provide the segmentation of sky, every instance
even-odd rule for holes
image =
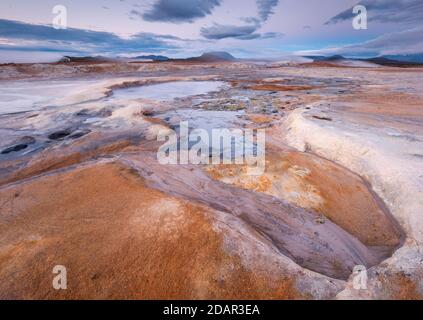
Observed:
[[[0,62],[35,62],[54,61],[65,55],[83,56],[88,55],[119,56],[127,57],[149,54],[158,54],[176,58],[195,56],[208,51],[226,51],[240,58],[267,58],[276,59],[291,55],[323,55],[340,54],[353,57],[423,53],[423,0],[211,0],[9,0],[1,0],[0,5]],[[356,30],[353,26],[353,7],[359,3],[367,9],[367,29]],[[52,10],[57,4],[66,8],[66,29],[54,29],[54,19],[58,14]]]

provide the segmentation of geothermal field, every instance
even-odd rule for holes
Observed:
[[[0,299],[414,299],[422,299],[423,286],[423,68],[386,66],[369,63],[303,62],[283,63],[240,60],[219,62],[174,60],[162,62],[116,61],[86,61],[37,64],[3,64],[0,69]],[[251,130],[265,129],[264,170],[252,176],[246,163],[194,163],[162,164],[158,159],[158,151],[165,141],[159,135],[179,129],[181,122],[187,122],[190,130],[202,129],[209,133],[216,128]],[[67,266],[68,290],[56,290],[51,286],[54,265]],[[367,269],[367,290],[357,290],[354,285],[356,265]]]

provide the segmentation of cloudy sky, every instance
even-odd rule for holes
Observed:
[[[352,56],[375,56],[385,54],[404,54],[423,53],[423,0],[335,0],[124,0],[0,0],[0,62],[52,61],[66,55],[79,55],[133,56],[143,54],[162,54],[172,57],[185,57],[200,54],[205,51],[223,50],[244,58],[276,58],[288,55],[309,54],[342,54]],[[352,23],[354,15],[352,8],[357,4],[363,4],[368,10],[368,30],[354,30]],[[57,5],[64,5],[67,11],[67,29],[59,30],[52,27],[54,16],[52,10]]]

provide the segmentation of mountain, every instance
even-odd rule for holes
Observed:
[[[403,61],[395,60],[388,58],[384,56],[380,56],[380,57],[371,58],[363,59],[358,59],[360,60],[375,63],[383,66],[402,67],[413,66],[422,65],[419,63],[407,61]]]
[[[58,62],[67,63],[75,62],[79,63],[83,63],[87,62],[92,63],[96,63],[109,62],[116,61],[113,59],[100,56],[87,56],[79,57],[69,56],[65,56],[58,61]]]
[[[421,54],[416,54],[398,55],[385,55],[382,57],[389,59],[403,62],[422,63],[423,63],[423,53],[419,53]]]
[[[346,61],[355,62],[353,61],[362,62],[367,62],[375,64],[384,66],[401,67],[408,67],[421,65],[423,62],[423,55],[414,55],[392,56],[383,56],[368,58],[347,58],[341,55],[335,55],[331,56],[304,56],[304,58],[312,59],[315,62],[339,62]]]
[[[341,55],[334,55],[332,56],[327,57],[322,61],[333,61],[346,60],[348,59]]]
[[[187,61],[208,62],[213,62],[232,61],[236,61],[237,59],[229,53],[227,52],[208,52],[204,53],[200,56],[186,59]]]
[[[346,58],[341,55],[334,55],[332,56],[303,56],[304,58],[311,59],[316,62],[325,61],[333,61],[342,60],[346,60]]]
[[[230,54],[231,53],[221,51],[223,52],[204,52],[201,56],[197,57],[193,57],[185,59],[172,59],[166,56],[160,55],[144,55],[136,56],[129,59],[135,61],[137,60],[144,61],[156,61],[154,62],[166,61],[185,62],[183,61],[194,62],[226,62],[235,61],[239,60]],[[65,56],[58,61],[61,63],[96,63],[116,61],[125,61],[125,59],[119,58],[114,59],[101,56],[89,56],[79,57],[69,56]]]
[[[168,57],[160,55],[144,55],[140,56],[137,56],[132,59],[143,60],[162,61],[166,61],[171,60]]]

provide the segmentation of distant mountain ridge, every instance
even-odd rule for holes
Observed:
[[[384,57],[388,59],[399,61],[406,62],[423,63],[423,53],[419,54],[414,54],[396,55],[386,55],[382,57]]]
[[[132,59],[136,59],[143,60],[162,61],[166,61],[170,60],[170,58],[166,56],[160,55],[140,55],[142,56],[137,56]]]
[[[161,62],[170,61],[177,61],[198,62],[202,62],[206,63],[213,62],[232,62],[240,60],[229,53],[224,51],[217,51],[213,52],[204,52],[201,56],[195,57],[191,57],[183,59],[173,59],[166,56],[160,55],[142,55],[129,58],[130,60],[149,61]],[[108,58],[100,56],[89,56],[81,57],[65,56],[58,61],[62,63],[79,62],[79,63],[86,62],[106,62],[122,60],[122,58]]]
[[[304,56],[304,58],[311,59],[316,62],[325,62],[348,61],[348,60],[355,61],[360,61],[369,62],[384,66],[396,66],[401,67],[423,65],[423,54],[421,55],[413,55],[405,56],[407,55],[401,56],[394,55],[388,56],[382,56],[370,58],[347,58],[341,55],[325,56]]]
[[[116,59],[104,57],[102,56],[84,56],[80,57],[70,56],[64,56],[57,62],[67,63],[76,62],[80,63],[87,62],[93,63],[94,62],[100,63],[101,62],[107,62],[116,61]]]
[[[202,55],[198,57],[195,57],[184,59],[188,61],[209,62],[230,61],[235,61],[239,60],[230,54],[230,53],[222,51],[218,51],[214,52],[206,52],[202,54]]]
[[[325,56],[321,55],[311,56],[312,55],[302,56],[304,58],[313,60],[315,62],[330,62],[357,61],[368,62],[384,66],[396,66],[400,67],[415,66],[423,66],[423,53],[421,54],[397,55],[387,55],[369,58],[350,58],[340,55]],[[163,55],[142,55],[130,58],[133,60],[163,62],[167,61],[194,62],[212,63],[213,62],[230,62],[241,61],[244,59],[238,59],[228,52],[222,51],[204,52],[201,56],[177,59],[170,58]],[[82,63],[97,63],[118,61],[124,58],[112,58],[101,56],[84,56],[80,57],[70,56],[65,56],[57,62],[64,63],[69,63],[73,62]]]

